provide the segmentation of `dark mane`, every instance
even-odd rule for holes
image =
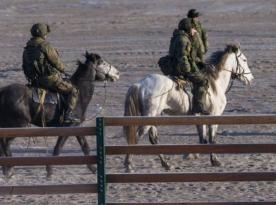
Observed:
[[[228,44],[224,50],[220,50],[213,53],[212,54],[206,61],[207,67],[206,65],[203,71],[203,72],[207,78],[211,86],[216,93],[215,79],[216,80],[219,76],[220,71],[224,68],[225,62],[229,54],[238,52],[239,46],[234,44]]]
[[[78,67],[74,74],[72,75],[71,80],[74,85],[77,80],[78,82],[78,79],[82,77],[83,73],[82,70],[87,69],[87,65],[79,60],[77,60],[77,63],[76,63]]]
[[[207,75],[208,78],[212,78],[216,80],[218,77],[219,72],[223,69],[223,65],[224,65],[227,58],[229,54],[237,52],[239,48],[240,47],[234,44],[228,44],[224,50],[220,50],[213,53],[212,54],[206,61],[206,62],[208,65],[212,65],[215,67],[214,70],[212,66],[207,66],[203,72]]]
[[[84,53],[85,58],[86,58],[84,62],[77,60],[77,65],[78,67],[74,74],[72,75],[71,80],[72,83],[75,84],[81,80],[87,78],[87,73],[88,71],[93,72],[93,77],[95,75],[94,71],[95,73],[94,67],[100,63],[101,58],[98,54],[90,53],[86,51],[85,55]],[[86,70],[87,72],[85,72],[83,71]]]

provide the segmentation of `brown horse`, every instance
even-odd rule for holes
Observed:
[[[33,101],[32,88],[25,85],[17,84],[16,83],[7,86],[0,89],[0,127],[26,127],[32,124],[37,126],[41,126],[43,125],[41,117],[43,115],[45,126],[63,126],[60,121],[60,117],[63,113],[63,108],[57,104],[44,104],[44,112],[37,113],[37,111],[39,104]],[[119,79],[119,73],[117,69],[108,63],[96,54],[86,52],[85,57],[86,59],[84,63],[78,61],[78,67],[76,71],[70,79],[71,83],[76,86],[79,91],[78,102],[74,113],[83,122],[85,119],[85,113],[88,105],[92,98],[94,90],[94,86],[93,82],[96,80],[107,80],[114,81]],[[0,138],[0,155],[9,157],[12,156],[10,145],[14,138]],[[60,152],[68,137],[63,136],[59,136],[52,155],[59,155]],[[76,136],[84,154],[89,156],[89,146],[85,138],[80,136]],[[3,173],[6,177],[12,176],[13,172],[12,167],[2,167]],[[48,176],[51,176],[52,172],[52,167],[48,165],[47,170]],[[93,165],[87,165],[92,170],[93,172]]]

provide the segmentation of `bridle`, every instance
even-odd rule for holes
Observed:
[[[98,72],[106,76],[108,76],[111,71],[112,67],[111,65],[112,64],[106,63],[109,64],[109,69],[106,73],[96,68],[95,67],[96,72]]]
[[[96,113],[96,114],[89,118],[87,118],[85,119],[86,123],[88,121],[92,121],[97,117],[105,110],[107,99],[107,80],[104,80],[104,92],[105,90],[104,95],[104,100],[102,104],[102,106],[96,106],[98,107]],[[106,77],[109,74],[112,68],[111,64],[107,63],[109,64],[109,69],[106,73],[98,69],[94,68],[96,71],[97,72],[104,74]]]
[[[241,79],[241,77],[245,77],[244,78],[249,84],[249,81],[247,77],[244,75],[251,74],[251,72],[245,72],[245,71],[244,67],[240,64],[239,58],[242,54],[242,52],[238,53],[240,54],[235,53],[236,63],[237,63],[235,71],[226,69],[222,69],[231,73],[231,80],[230,84],[227,89],[226,92],[227,94],[231,89],[235,79]],[[242,71],[240,72],[237,71]]]

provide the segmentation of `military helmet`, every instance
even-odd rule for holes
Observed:
[[[49,32],[50,34],[50,28],[48,24],[41,23],[37,23],[33,25],[30,31],[31,31],[32,36],[37,37],[43,37],[47,35]]]
[[[184,30],[186,32],[190,32],[192,28],[192,24],[191,19],[187,18],[185,18],[181,20],[178,25],[178,29],[180,30]]]
[[[201,12],[200,14],[196,9],[190,9],[187,14],[187,17],[190,18],[195,18],[201,16]]]

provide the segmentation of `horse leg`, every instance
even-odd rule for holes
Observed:
[[[125,128],[126,130],[126,136],[128,145],[133,145],[138,143],[137,134],[137,128],[134,126],[130,126]],[[125,158],[124,164],[126,169],[126,172],[131,173],[133,172],[132,161],[132,156],[131,154],[127,154]]]
[[[208,143],[207,138],[206,125],[197,125],[196,128],[197,126],[197,130],[199,138],[199,143],[202,144],[206,144]],[[197,159],[199,158],[199,154],[193,153],[195,154],[191,153],[187,153],[189,154],[184,154],[183,158],[186,159],[190,160]]]
[[[90,148],[88,143],[85,137],[83,136],[76,136],[76,137],[78,141],[85,156],[88,156],[90,153]],[[97,169],[96,168],[95,166],[91,164],[87,164],[87,168],[93,173],[95,174]]]
[[[1,145],[5,156],[8,157],[12,157],[12,153],[10,149],[10,145],[14,138],[5,138],[1,140]],[[3,166],[3,173],[5,177],[10,178],[12,177],[14,173],[14,169],[13,166]]]
[[[209,142],[210,144],[214,144],[217,142],[215,141],[218,127],[218,125],[210,125],[209,128]],[[221,163],[218,158],[217,155],[216,155],[213,153],[210,154],[210,159],[212,166],[221,166]]]
[[[0,138],[0,156],[6,157],[4,156],[6,156],[5,149],[5,145],[4,138]],[[2,166],[2,170],[4,177],[6,173],[6,166]]]
[[[151,126],[148,132],[150,142],[152,143],[150,144],[156,145],[154,144],[158,144],[159,139],[157,129],[155,126]],[[171,167],[168,162],[165,158],[163,154],[159,154],[159,159],[160,157],[162,168],[163,166],[166,170],[170,170],[171,168]]]
[[[68,138],[68,136],[59,136],[56,144],[54,148],[53,155],[54,156],[58,156],[60,154],[61,150],[65,143]],[[46,168],[47,176],[48,178],[52,176],[53,172],[53,170],[52,165],[47,165]]]

